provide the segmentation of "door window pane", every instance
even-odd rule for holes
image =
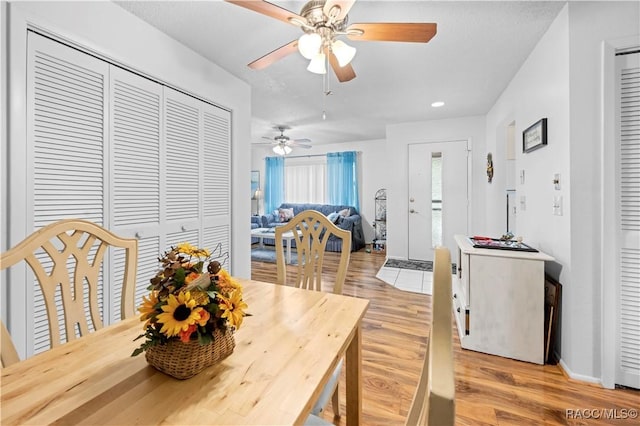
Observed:
[[[433,247],[442,245],[442,153],[438,152],[432,152],[431,165],[432,174],[431,179],[432,194],[431,198],[432,236],[432,243]]]

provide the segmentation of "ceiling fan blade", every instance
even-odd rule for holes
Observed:
[[[351,65],[352,64],[348,64],[343,67],[340,66],[336,57],[333,52],[329,51],[329,61],[333,70],[337,77],[340,82],[346,82],[351,80],[356,77],[356,75]]]
[[[323,8],[324,14],[332,21],[344,19],[353,5],[356,0],[327,0]]]
[[[295,144],[290,144],[291,147],[307,149],[313,148],[312,147],[311,145]]]
[[[311,143],[311,140],[306,138],[302,138],[300,139],[295,139],[290,141],[294,144],[306,144]]]
[[[248,64],[249,68],[257,70],[265,68],[288,55],[297,51],[298,40],[294,40],[287,44],[278,48],[256,60]]]
[[[224,0],[228,2],[262,14],[282,21],[294,25],[298,26],[300,25],[294,21],[296,20],[302,23],[307,23],[307,20],[301,16],[288,10],[266,1],[258,0]]]
[[[386,41],[409,42],[420,42],[425,43],[435,36],[437,31],[437,23],[357,23],[349,26],[346,31],[349,39],[356,41]],[[352,31],[357,30],[363,31],[362,35]]]

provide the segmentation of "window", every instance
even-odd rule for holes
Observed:
[[[287,158],[284,165],[285,197],[285,201],[292,203],[311,203],[324,204],[326,201],[326,156],[315,156],[313,157]]]

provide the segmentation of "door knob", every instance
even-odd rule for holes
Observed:
[[[183,232],[187,231],[187,227],[183,225],[182,227],[181,225],[181,229]]]
[[[416,201],[415,200],[412,196],[409,201],[412,202]]]
[[[416,210],[412,209],[410,209],[410,213],[418,213]]]

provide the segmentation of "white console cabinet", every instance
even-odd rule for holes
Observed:
[[[454,312],[462,348],[544,365],[544,262],[554,260],[554,258],[541,252],[527,252],[480,248],[474,248],[468,237],[456,234],[455,239],[458,246],[458,275],[453,281]]]

